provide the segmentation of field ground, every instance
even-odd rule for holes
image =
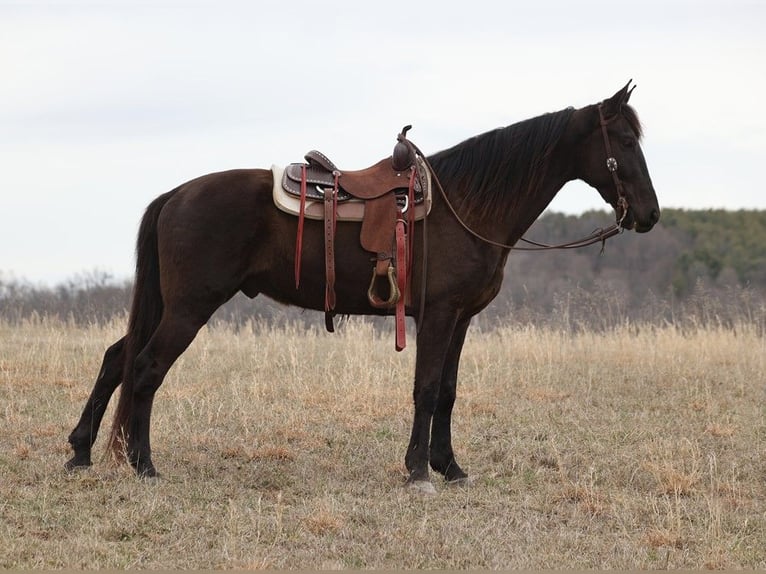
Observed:
[[[410,429],[414,340],[403,354],[393,352],[393,333],[378,334],[364,321],[345,323],[334,336],[319,330],[233,328],[223,325],[206,328],[169,374],[155,401],[153,449],[161,480],[143,481],[101,456],[108,423],[95,447],[95,467],[68,475],[62,467],[70,452],[66,440],[88,395],[106,346],[121,335],[122,323],[87,328],[36,319],[19,326],[0,324],[0,568],[528,568],[766,568],[766,341],[745,324],[735,330],[626,327],[607,333],[569,333],[526,326],[470,332],[463,357],[454,426],[455,448],[462,465],[474,478],[468,487],[450,487],[434,476],[437,496],[416,495],[404,488],[403,457]]]

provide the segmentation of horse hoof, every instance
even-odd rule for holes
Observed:
[[[474,482],[473,477],[464,476],[462,477],[446,481],[450,487],[463,488],[471,486]]]
[[[437,491],[431,482],[427,480],[415,480],[407,483],[407,488],[412,492],[416,494],[429,496],[436,495]]]
[[[159,477],[159,474],[155,468],[152,464],[146,465],[140,464],[142,465],[133,465],[137,478],[143,480],[157,478]]]
[[[156,471],[155,467],[150,467],[137,472],[137,477],[143,481],[152,482],[155,480],[160,478],[160,473]]]
[[[64,467],[67,472],[73,472],[91,467],[92,465],[91,461],[83,459],[78,459],[78,457],[73,457],[64,464]]]

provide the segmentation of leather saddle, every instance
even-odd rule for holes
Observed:
[[[312,149],[305,156],[306,163],[294,163],[287,166],[284,171],[281,184],[284,191],[293,196],[301,198],[302,166],[306,165],[307,190],[306,197],[308,201],[324,201],[324,189],[334,186],[334,174],[337,170],[341,174],[337,198],[338,204],[356,199],[364,201],[377,198],[391,191],[395,193],[398,205],[405,210],[409,207],[407,203],[408,180],[409,170],[393,170],[393,156],[384,159],[368,168],[356,171],[341,170],[321,152]],[[426,178],[422,177],[424,166],[418,166],[418,176],[415,181],[415,206],[420,205],[425,201],[426,190],[428,186]]]
[[[303,225],[307,203],[320,203],[324,205],[326,282],[325,308],[327,329],[332,332],[335,303],[334,281],[335,276],[334,238],[339,206],[347,202],[363,202],[363,209],[360,241],[362,248],[372,253],[375,262],[367,298],[374,308],[396,309],[397,327],[397,351],[404,348],[404,311],[405,299],[409,299],[409,277],[412,260],[412,243],[409,239],[409,232],[414,226],[416,208],[420,207],[420,218],[424,217],[430,204],[430,179],[425,162],[415,146],[405,136],[411,126],[406,126],[399,135],[392,155],[365,169],[354,171],[342,171],[322,153],[314,150],[305,155],[306,163],[295,163],[287,166],[282,177],[281,185],[285,192],[300,201],[295,260],[296,289],[300,284]],[[388,285],[388,296],[380,297],[378,280],[381,276]]]
[[[422,219],[430,208],[430,180],[423,160],[403,142],[398,141],[392,155],[365,169],[354,171],[341,170],[322,152],[315,150],[309,151],[304,157],[307,163],[292,163],[285,168],[282,177],[282,189],[289,195],[300,200],[303,180],[305,176],[305,200],[307,204],[314,202],[324,203],[326,190],[335,187],[335,173],[339,174],[337,190],[335,200],[338,205],[338,219],[361,220],[363,229],[360,238],[363,248],[374,253],[384,252],[390,245],[388,233],[393,231],[393,225],[385,224],[394,220],[397,208],[406,213],[413,208],[416,220]],[[359,209],[345,209],[345,203],[362,203],[362,216],[355,217]],[[410,176],[413,168],[415,173],[413,198],[409,197]],[[304,208],[305,215],[311,218],[313,210]],[[345,213],[355,214],[344,218]],[[407,134],[408,126],[401,133]]]

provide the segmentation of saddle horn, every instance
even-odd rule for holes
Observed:
[[[415,163],[415,154],[412,146],[408,144],[406,134],[412,127],[411,125],[407,125],[402,128],[401,132],[397,137],[397,142],[395,145],[392,157],[392,166],[394,170],[402,172],[410,168]]]

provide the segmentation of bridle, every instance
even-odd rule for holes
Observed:
[[[617,223],[620,228],[628,212],[628,203],[624,191],[624,187],[618,173],[619,164],[613,155],[607,128],[608,124],[619,116],[615,115],[611,120],[606,120],[603,113],[603,103],[599,103],[598,107],[600,123],[602,133],[607,157],[606,162],[606,166],[611,175],[618,197],[617,204],[622,211],[622,213]]]
[[[551,245],[530,240],[523,237],[519,240],[531,246],[528,247],[505,244],[486,238],[469,227],[462,219],[452,205],[437,175],[425,156],[413,142],[407,141],[424,161],[429,172],[445,203],[459,224],[471,235],[488,244],[505,249],[521,251],[537,251],[559,249],[572,249],[584,247],[598,243],[602,243],[602,253],[605,246],[606,240],[624,231],[623,224],[628,212],[629,205],[624,192],[624,186],[618,174],[619,164],[613,155],[607,128],[608,124],[619,116],[616,115],[608,121],[603,115],[603,102],[598,105],[600,125],[603,137],[606,154],[606,168],[611,174],[617,195],[617,205],[621,211],[617,222],[606,228],[598,228],[586,237],[566,243]]]

